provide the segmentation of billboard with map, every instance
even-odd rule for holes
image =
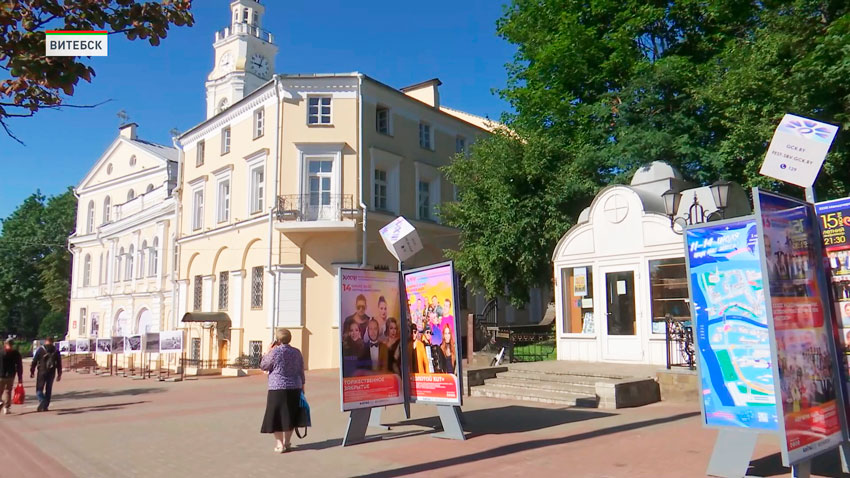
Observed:
[[[709,426],[775,431],[778,425],[771,352],[756,221],[752,217],[742,220],[722,222],[687,229],[685,233],[689,284],[691,295],[704,423]]]

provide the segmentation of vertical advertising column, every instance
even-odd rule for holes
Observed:
[[[844,400],[845,416],[850,416],[850,253],[850,244],[848,244],[848,235],[850,235],[850,197],[816,204],[816,211],[819,215],[824,251],[826,255],[828,276],[830,281],[831,293],[830,299],[833,307],[833,325],[838,364],[841,372],[841,380],[844,385]]]
[[[776,431],[778,426],[772,360],[756,223],[754,218],[686,229],[685,237],[687,250],[688,274],[692,303],[704,425],[711,427],[726,427],[743,430]]]
[[[829,317],[830,313],[822,257],[818,221],[812,205],[801,201],[769,193],[755,189],[754,196],[760,229],[764,243],[763,257],[768,286],[768,302],[774,342],[774,377],[779,386],[780,426],[783,433],[783,461],[786,466],[804,462],[839,445],[842,440],[840,411],[837,406],[835,380],[837,370],[834,366],[835,349]]]
[[[341,268],[339,275],[340,297],[341,405],[343,411],[404,403],[401,363],[401,355],[404,349],[404,343],[401,339],[399,273],[390,271],[377,271]]]
[[[462,397],[460,388],[461,364],[457,342],[459,328],[456,315],[456,295],[453,266],[452,262],[449,262],[403,272],[408,304],[412,347],[408,351],[410,355],[410,401],[443,405],[462,405]]]

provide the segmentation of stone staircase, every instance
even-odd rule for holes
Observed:
[[[482,385],[471,385],[470,390],[472,396],[524,401],[532,401],[570,406],[610,409],[645,405],[661,400],[658,384],[652,377],[634,377],[598,372],[577,372],[526,369],[511,367],[505,371],[499,370],[491,374],[496,378],[485,378]]]

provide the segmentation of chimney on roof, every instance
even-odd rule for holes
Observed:
[[[438,88],[442,83],[437,77],[429,80],[399,89],[406,94],[439,110],[440,104]]]
[[[129,123],[120,126],[119,129],[121,137],[133,140],[137,139],[136,131],[139,125],[135,123]]]

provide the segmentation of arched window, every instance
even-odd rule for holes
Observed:
[[[157,272],[158,263],[158,236],[153,239],[152,247],[150,252],[149,276],[156,276],[158,271]]]
[[[239,11],[238,7],[234,9],[234,15],[233,22],[236,23],[238,22],[239,12]]]
[[[135,198],[135,194],[133,189],[128,190],[127,199],[128,202],[134,199]]]
[[[91,285],[91,258],[90,254],[86,254],[84,259],[83,270],[83,287],[87,287]]]
[[[104,209],[103,214],[103,223],[107,223],[110,222],[111,216],[111,199],[108,195],[104,200],[104,206],[103,204]]]
[[[94,228],[95,206],[93,201],[90,201],[88,205],[87,216],[86,228],[86,232],[89,234],[93,232]]]
[[[134,245],[130,245],[127,256],[125,266],[125,274],[124,281],[131,280],[133,277],[133,272],[134,260],[135,252]]]
[[[121,267],[122,259],[125,255],[125,251],[122,246],[119,251],[115,258],[115,262],[114,279],[115,282],[120,281],[122,277],[121,274],[122,270]]]
[[[146,240],[142,242],[141,247],[139,251],[139,268],[137,272],[137,278],[141,279],[144,275],[146,261],[145,263],[145,253],[148,247]]]
[[[138,158],[134,155],[133,154],[130,158],[129,163],[131,167],[136,165],[137,159]]]
[[[153,184],[148,184],[146,188],[146,193],[144,194],[147,194],[153,191],[154,187]]]
[[[219,103],[218,111],[219,113],[227,109],[229,103],[227,98],[223,98]]]

